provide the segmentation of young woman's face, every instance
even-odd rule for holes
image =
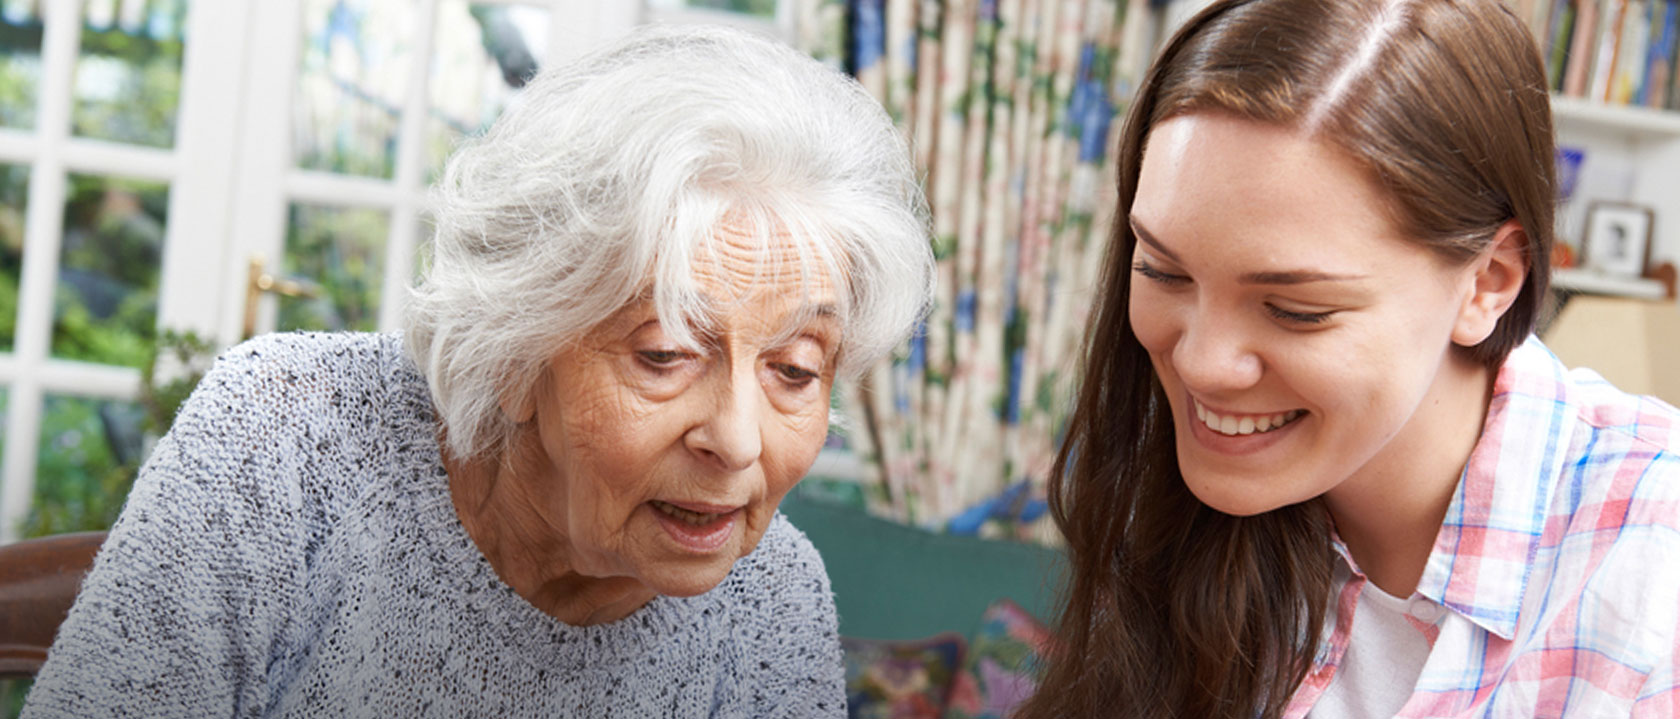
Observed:
[[[1138,241],[1133,255],[1129,315],[1134,334],[1148,352],[1171,406],[1180,468],[1190,489],[1204,504],[1233,515],[1252,515],[1316,497],[1360,476],[1377,482],[1405,480],[1409,453],[1422,444],[1442,394],[1455,323],[1475,288],[1474,273],[1402,237],[1385,212],[1380,187],[1337,148],[1285,129],[1219,115],[1188,115],[1159,123],[1149,136],[1130,221]]]

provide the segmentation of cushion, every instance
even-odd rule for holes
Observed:
[[[1039,660],[1051,636],[1048,628],[1015,603],[1005,599],[993,602],[984,612],[980,628],[976,632],[962,670],[955,679],[944,719],[1004,719],[1033,693],[1038,684],[1040,668]]]
[[[941,719],[953,678],[958,672],[965,646],[964,638],[954,633],[945,633],[924,639],[904,641],[876,640],[842,637],[841,642],[845,658],[848,708],[849,719]]]

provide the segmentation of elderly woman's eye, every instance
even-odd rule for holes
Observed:
[[[818,377],[817,373],[796,365],[783,363],[777,365],[776,369],[785,381],[796,386],[804,386]]]
[[[679,350],[644,350],[637,353],[647,364],[657,367],[667,367],[684,358],[686,353]]]

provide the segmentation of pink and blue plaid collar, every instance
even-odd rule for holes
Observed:
[[[1541,545],[1557,481],[1568,455],[1574,413],[1566,367],[1533,335],[1513,351],[1499,370],[1483,431],[1471,454],[1416,592],[1457,612],[1484,629],[1505,639],[1514,638],[1528,577]]]
[[[1483,432],[1469,458],[1415,593],[1453,610],[1484,629],[1508,640],[1514,636],[1529,572],[1542,540],[1555,481],[1567,456],[1571,411],[1565,367],[1533,335],[1510,354],[1499,370]],[[1358,568],[1342,539],[1333,533],[1332,547],[1349,567]]]

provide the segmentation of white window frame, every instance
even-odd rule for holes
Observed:
[[[68,173],[118,176],[169,184],[168,216],[159,282],[158,325],[208,332],[218,296],[214,285],[201,282],[220,265],[233,160],[229,130],[238,111],[230,94],[205,90],[237,83],[237,67],[224,60],[237,43],[239,3],[195,0],[189,4],[182,69],[182,89],[172,149],[151,148],[76,137],[70,134],[73,72],[80,50],[82,3],[77,0],[47,0],[41,8],[44,29],[34,127],[29,130],[0,130],[0,161],[29,167],[28,204],[25,215],[23,267],[19,285],[18,313],[13,352],[0,355],[0,382],[7,390],[4,463],[0,467],[0,541],[15,540],[33,499],[43,403],[46,393],[131,402],[139,395],[139,372],[134,369],[51,358],[49,346],[63,228]]]
[[[253,255],[269,258],[271,272],[277,272],[291,203],[375,209],[390,214],[378,327],[397,327],[425,211],[424,124],[438,0],[413,0],[418,10],[393,175],[389,180],[296,169],[292,156],[292,109],[301,45],[302,0],[189,0],[174,148],[150,148],[70,136],[72,84],[83,20],[83,0],[44,0],[39,92],[33,130],[0,129],[0,162],[27,166],[30,170],[14,352],[0,354],[0,385],[7,391],[3,461],[0,465],[0,542],[16,540],[33,500],[44,398],[49,394],[124,401],[137,400],[140,382],[138,370],[51,358],[50,339],[68,173],[108,175],[169,183],[170,192],[158,300],[158,327],[193,331],[223,347],[238,342],[243,333],[248,264]],[[776,20],[762,20],[719,11],[651,9],[638,0],[487,0],[492,3],[549,8],[551,14],[549,64],[565,62],[643,22],[729,24],[792,40],[794,0],[780,0]],[[266,294],[259,302],[257,331],[274,328],[277,303]]]
[[[242,105],[247,113],[240,147],[244,149],[235,204],[235,223],[243,244],[227,255],[222,270],[224,307],[241,307],[246,296],[249,261],[261,257],[272,274],[283,252],[288,206],[295,202],[327,207],[374,209],[388,214],[389,222],[377,328],[387,330],[398,327],[426,209],[426,161],[423,144],[438,0],[415,0],[417,14],[392,179],[360,177],[296,168],[293,163],[290,131],[299,60],[302,15],[300,0],[278,0],[256,5],[249,40],[251,62]],[[780,0],[775,20],[763,20],[722,11],[651,9],[644,2],[581,0],[474,0],[479,3],[543,7],[550,10],[549,64],[564,63],[644,22],[725,24],[758,31],[790,41],[794,36],[793,0]],[[274,330],[278,309],[276,297],[264,294],[258,302],[256,333]],[[243,310],[223,313],[216,335],[225,343],[238,339],[244,320]]]

